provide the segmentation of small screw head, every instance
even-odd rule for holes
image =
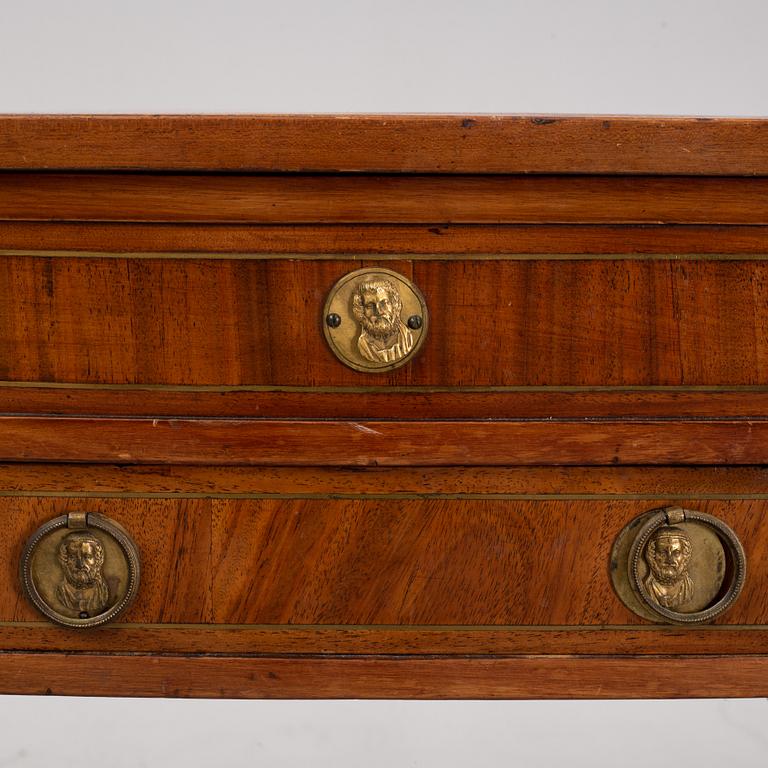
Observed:
[[[340,317],[337,313],[332,313],[327,315],[326,320],[327,325],[331,328],[338,328],[342,322]]]
[[[414,315],[408,318],[407,323],[408,327],[413,330],[417,330],[421,328],[423,323],[423,318],[417,315]]]

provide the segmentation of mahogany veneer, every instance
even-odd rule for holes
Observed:
[[[0,692],[74,695],[457,698],[768,696],[768,533],[765,527],[768,425],[768,121],[665,118],[469,117],[4,117],[0,119],[0,517]],[[706,626],[668,626],[635,616],[613,592],[608,564],[616,534],[636,516],[671,503],[710,513],[732,526],[744,545],[749,569],[743,592],[731,609]],[[143,578],[138,600],[113,624],[83,632],[45,621],[23,597],[17,570],[26,539],[47,519],[72,511],[99,512],[126,527],[143,553]],[[332,355],[322,335],[324,297],[340,277],[363,266],[383,266],[412,279],[425,295],[430,314],[429,336],[417,358],[390,373],[364,374],[345,367]]]

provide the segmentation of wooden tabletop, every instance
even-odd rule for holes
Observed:
[[[768,119],[737,118],[593,116],[432,115],[0,115],[0,169],[200,171],[247,172],[349,172],[418,173],[768,175]]]

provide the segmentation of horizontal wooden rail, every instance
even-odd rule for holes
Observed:
[[[554,698],[603,699],[618,698],[757,697],[768,696],[768,656],[733,657],[634,657],[594,658],[570,656],[533,656],[485,659],[452,658],[252,658],[235,656],[182,658],[172,656],[11,653],[0,655],[0,693],[111,696],[250,698],[325,698],[498,699]]]
[[[628,655],[656,656],[660,654],[709,655],[725,654],[739,656],[768,653],[768,626],[687,627],[683,629],[645,625],[637,626],[446,626],[274,625],[157,624],[121,623],[100,629],[95,633],[75,633],[43,622],[0,622],[0,651],[55,651],[64,647],[71,652],[111,653],[248,654],[256,649],[262,654],[384,654],[400,656],[456,654],[489,657],[497,655],[531,654]]]
[[[589,116],[432,115],[240,116],[7,116],[0,117],[0,168],[274,171],[364,171],[459,173],[593,173],[768,174],[768,121],[759,119]]]
[[[285,465],[374,466],[506,465],[723,464],[768,464],[768,420],[626,421],[373,421],[369,420],[323,421],[188,419],[45,418],[6,416],[0,418],[0,461],[45,461],[141,464],[162,462],[207,465]]]
[[[768,178],[543,176],[413,176],[367,175],[359,176],[265,175],[243,176],[87,174],[0,174],[0,220],[67,221],[288,223],[531,223],[598,224],[621,223],[768,224]]]
[[[429,497],[461,500],[470,497],[528,500],[554,499],[571,500],[577,498],[599,500],[640,498],[659,505],[677,502],[693,506],[703,500],[768,499],[768,469],[762,466],[614,467],[585,466],[489,467],[383,467],[366,469],[314,466],[301,467],[291,466],[259,467],[257,472],[249,466],[139,465],[135,466],[67,463],[0,463],[0,496],[70,498],[226,498],[231,497],[274,498],[422,498]]]
[[[105,223],[0,221],[0,241],[5,251],[54,252],[64,256],[109,256],[113,255],[193,258],[289,256],[302,255],[365,254],[372,258],[400,258],[404,255],[458,256],[560,256],[596,258],[638,254],[654,258],[701,254],[725,259],[742,258],[751,254],[764,258],[768,252],[768,226],[756,225],[664,225],[512,224],[508,225],[454,224],[333,224],[311,225],[211,224]]]
[[[0,382],[0,414],[129,417],[179,417],[359,419],[369,419],[374,414],[386,414],[388,419],[509,419],[596,418],[622,420],[636,418],[678,420],[688,418],[768,418],[768,388],[752,387],[595,388],[553,387],[510,389],[403,387],[332,387],[326,388],[298,387],[290,388],[193,386],[87,385]]]

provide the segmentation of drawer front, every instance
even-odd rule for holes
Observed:
[[[104,467],[71,471],[58,482],[71,491],[42,492],[39,470],[5,469],[25,495],[4,496],[0,505],[3,523],[0,643],[4,649],[127,650],[196,652],[345,653],[523,653],[663,653],[764,652],[768,646],[768,572],[763,561],[768,538],[762,522],[768,498],[763,492],[765,473],[759,470],[664,469],[632,470],[440,470],[371,472],[301,470],[258,472],[218,469],[213,491],[210,472],[202,468],[132,471]],[[641,619],[626,607],[613,590],[609,568],[612,546],[623,527],[648,510],[672,504],[712,514],[732,528],[743,543],[748,565],[747,583],[735,604],[712,624],[680,628]],[[142,557],[142,583],[137,601],[120,619],[104,628],[74,631],[49,625],[22,597],[17,571],[24,544],[35,529],[53,517],[73,511],[97,512],[119,522],[135,540]],[[111,489],[127,481],[145,489],[128,494]],[[285,484],[315,486],[316,492],[284,492]]]
[[[431,387],[550,387],[757,386],[768,379],[768,263],[760,260],[732,261],[654,258],[563,260],[543,256],[518,259],[429,257],[416,259],[250,258],[110,258],[4,255],[0,264],[0,381],[105,385],[324,387],[414,386]],[[431,318],[429,332],[419,354],[403,367],[387,373],[354,371],[335,358],[323,335],[323,308],[329,291],[340,278],[366,264],[389,268],[413,281],[424,294]],[[357,326],[351,311],[344,322]]]

